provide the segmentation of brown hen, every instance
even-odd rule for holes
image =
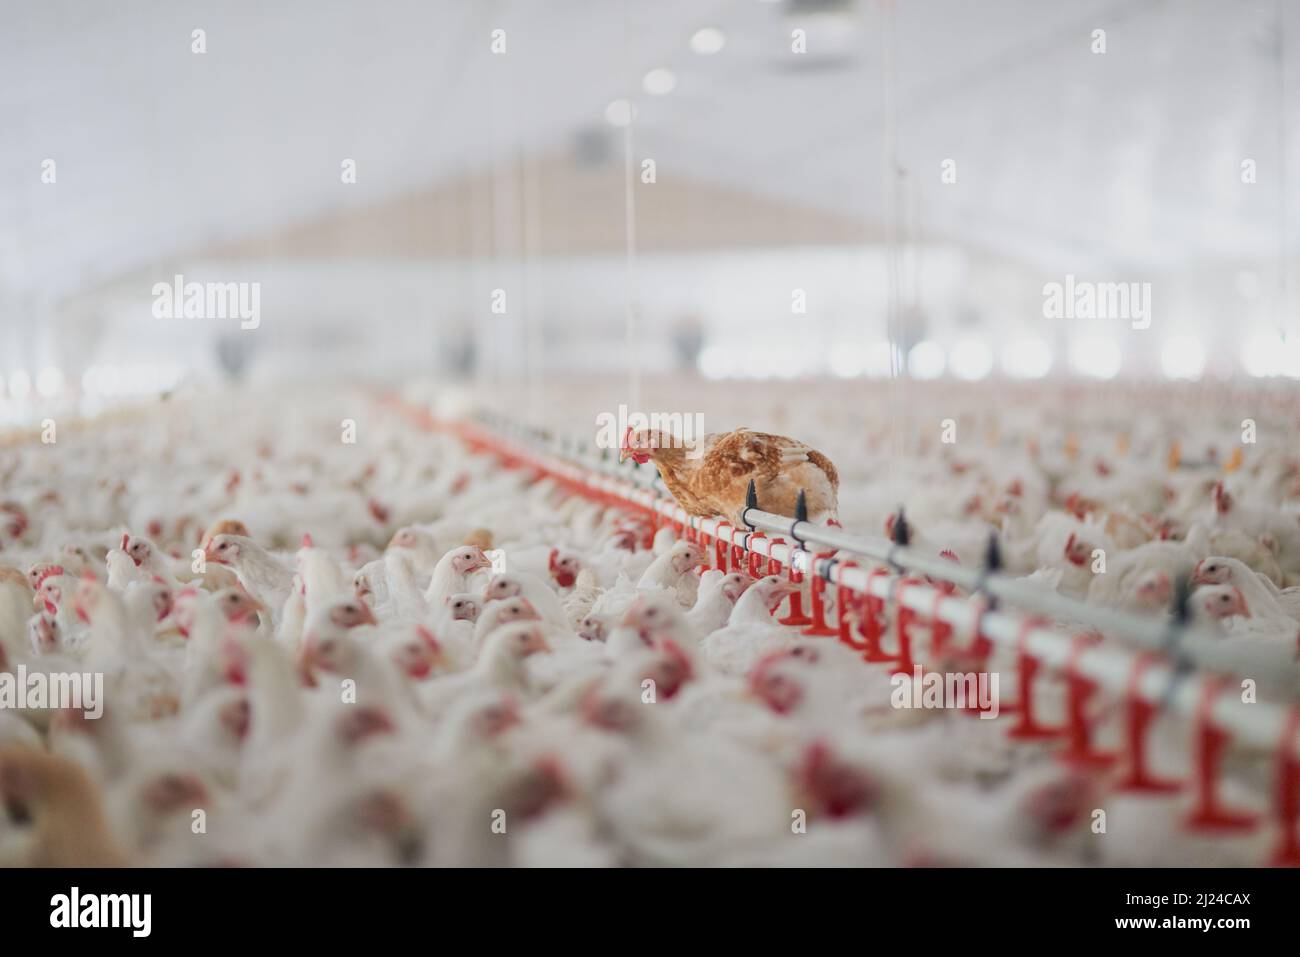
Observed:
[[[805,491],[809,520],[821,523],[837,518],[838,473],[825,455],[792,438],[742,429],[706,436],[695,446],[686,446],[676,437],[658,430],[627,431],[619,460],[630,458],[641,463],[653,461],[673,497],[689,514],[710,517],[719,516],[740,525],[750,479],[754,481],[760,510],[794,517],[799,490]]]

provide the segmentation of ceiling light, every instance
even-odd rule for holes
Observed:
[[[41,397],[50,398],[58,395],[62,392],[64,384],[64,374],[56,367],[45,367],[38,375],[36,381],[36,390]]]
[[[912,377],[922,380],[926,380],[939,378],[944,372],[946,362],[943,348],[936,342],[924,340],[912,347],[908,354],[907,362],[908,370]]]
[[[717,53],[725,46],[726,38],[722,31],[713,27],[705,27],[695,32],[690,39],[690,47],[696,54],[709,55]]]
[[[1003,371],[1009,376],[1020,379],[1037,379],[1046,376],[1051,369],[1053,361],[1051,348],[1046,341],[1034,337],[1010,341],[1001,352],[1000,360]]]
[[[23,400],[30,394],[32,382],[29,375],[24,369],[18,369],[10,375],[9,389],[11,397],[18,400]]]
[[[949,364],[954,374],[959,378],[969,381],[978,381],[988,376],[992,369],[994,362],[993,350],[982,340],[970,338],[956,343],[949,357]]]
[[[619,99],[610,103],[605,110],[605,117],[607,122],[616,127],[625,127],[630,124],[633,113],[630,102],[625,99]]]
[[[1075,371],[1090,377],[1102,379],[1111,379],[1117,375],[1122,365],[1122,356],[1120,348],[1114,340],[1101,336],[1080,337],[1072,341],[1069,348],[1070,362]]]
[[[645,92],[650,95],[661,96],[671,93],[676,87],[676,78],[673,72],[664,68],[658,68],[647,72],[643,78],[642,85]]]
[[[1161,367],[1166,377],[1173,379],[1198,379],[1204,368],[1206,360],[1205,350],[1198,338],[1187,336],[1170,337],[1164,344],[1161,355]]]

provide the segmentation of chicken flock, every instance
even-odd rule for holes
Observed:
[[[102,673],[104,711],[0,709],[0,862],[7,865],[630,866],[1261,864],[1278,838],[1267,818],[1274,756],[1234,750],[1220,786],[1226,801],[1266,817],[1254,830],[1213,836],[1185,828],[1188,793],[1132,794],[1111,775],[1059,761],[1060,743],[1009,740],[1005,720],[891,705],[891,671],[832,639],[808,637],[778,621],[797,584],[713,568],[707,550],[608,502],[583,497],[526,467],[510,466],[365,397],[279,394],[172,403],[4,449],[0,478],[0,673]],[[990,530],[1001,536],[1007,570],[1043,588],[1139,614],[1166,616],[1179,575],[1192,580],[1191,616],[1222,638],[1205,664],[1251,677],[1282,702],[1300,692],[1300,455],[1262,448],[1243,464],[1177,468],[1149,455],[1093,455],[1067,443],[1058,448],[924,445],[893,461],[838,447],[840,515],[848,530],[877,532],[905,500],[915,547],[977,566]],[[1154,722],[1152,754],[1162,776],[1189,774],[1187,724],[1162,715]],[[1119,740],[1118,705],[1099,700],[1093,714],[1101,744]],[[1044,679],[1039,703],[1048,719],[1062,711],[1060,682]],[[993,659],[1011,689],[1015,657]],[[338,425],[356,417],[355,442]]]

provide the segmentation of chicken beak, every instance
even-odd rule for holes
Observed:
[[[687,554],[683,554],[673,558],[672,563],[675,571],[679,574],[684,574],[689,571],[697,565],[699,561],[698,557]]]
[[[800,585],[787,581],[782,581],[772,586],[770,592],[767,603],[769,612],[775,613],[785,599],[800,590]]]

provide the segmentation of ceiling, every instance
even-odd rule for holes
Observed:
[[[600,132],[622,138],[605,123],[606,105],[622,96],[634,100],[633,151],[656,160],[661,178],[674,175],[898,228],[905,237],[944,236],[1061,271],[1166,269],[1204,262],[1251,263],[1270,276],[1295,245],[1298,193],[1284,188],[1285,155],[1300,157],[1300,73],[1295,56],[1300,16],[1280,0],[1110,0],[1050,4],[1037,0],[785,0],[521,0],[204,2],[153,0],[125,3],[0,1],[0,323],[133,270],[402,197],[522,154],[552,155]],[[710,57],[691,52],[689,37],[704,25],[724,30],[726,47]],[[640,91],[642,75],[656,66],[674,71],[676,90],[655,98]],[[340,162],[356,159],[357,184],[340,183]],[[1241,183],[1242,159],[1257,161],[1258,183]],[[57,184],[41,183],[41,162],[57,161]],[[791,52],[791,30],[806,30],[807,53]],[[1106,30],[1106,54],[1090,52],[1092,30]],[[490,33],[506,30],[507,53],[492,54]],[[206,30],[207,53],[190,52],[194,28]],[[941,162],[955,160],[957,183],[940,182]]]

